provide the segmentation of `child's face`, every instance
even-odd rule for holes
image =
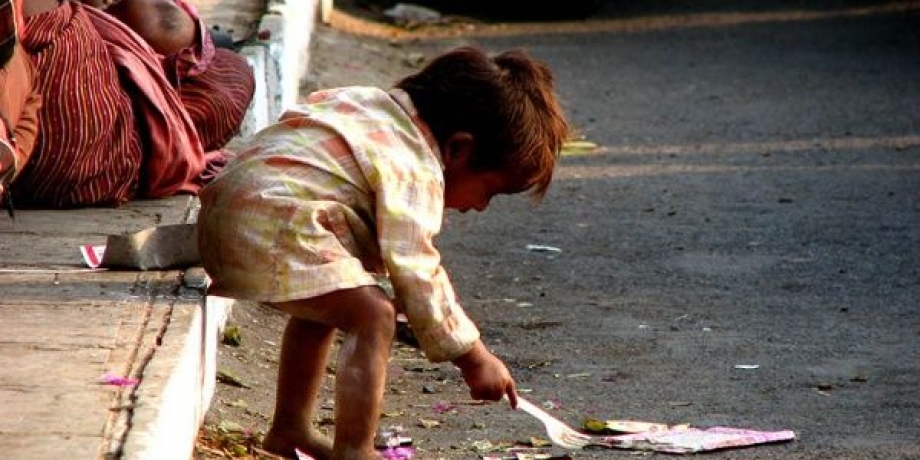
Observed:
[[[520,192],[520,184],[514,174],[505,171],[473,169],[470,164],[477,143],[469,133],[459,132],[450,137],[443,147],[444,169],[444,207],[464,212],[474,209],[481,212],[487,208],[495,195],[507,194]]]
[[[458,133],[451,137],[444,147],[445,207],[465,212],[471,209],[482,211],[487,208],[492,198],[497,195],[519,192],[514,175],[504,171],[475,169],[470,166],[470,162],[475,144],[471,136],[466,133]]]
[[[499,171],[480,171],[467,168],[452,168],[448,167],[445,171],[445,207],[465,212],[471,209],[481,212],[486,209],[494,196],[501,194],[510,193],[512,182],[506,173]]]

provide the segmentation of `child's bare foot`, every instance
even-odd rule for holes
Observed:
[[[312,430],[305,435],[299,432],[295,433],[287,432],[283,432],[279,430],[271,429],[266,435],[263,442],[263,449],[271,453],[288,458],[297,459],[295,449],[299,449],[304,453],[309,455],[317,460],[330,460],[332,457],[332,440],[317,431]]]

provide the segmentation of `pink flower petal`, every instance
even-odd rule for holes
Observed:
[[[125,377],[109,373],[102,375],[100,379],[102,383],[110,385],[124,387],[137,385],[140,381],[138,379]]]

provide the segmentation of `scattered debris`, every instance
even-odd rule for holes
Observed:
[[[564,143],[561,150],[561,155],[566,156],[572,156],[590,154],[596,152],[599,148],[596,143],[585,140],[573,140]]]
[[[412,447],[389,447],[380,451],[381,456],[385,459],[392,460],[410,460],[414,458],[415,454],[415,449]]]
[[[672,407],[685,407],[693,405],[693,402],[685,401],[670,401],[672,402],[668,402],[668,405]]]
[[[456,406],[450,403],[444,402],[440,402],[433,405],[432,408],[433,411],[439,414],[442,414],[456,410]]]
[[[403,435],[405,429],[400,425],[392,425],[388,427],[380,429],[375,437],[375,447],[381,449],[391,447],[402,447],[411,446],[413,443],[413,439]]]
[[[575,373],[566,375],[566,378],[572,379],[579,378],[583,378],[591,376],[593,374],[590,372],[583,372],[579,373]]]
[[[531,437],[528,442],[533,447],[537,448],[548,447],[552,447],[552,442],[546,439],[535,437]]]
[[[428,429],[434,428],[440,426],[441,422],[436,420],[430,419],[420,418],[418,421],[418,425],[423,428]]]
[[[509,443],[494,443],[489,440],[477,440],[472,443],[471,448],[474,452],[481,454],[486,454],[498,452],[504,452],[515,447]]]
[[[607,420],[605,421],[589,418],[584,421],[583,426],[584,431],[594,433],[611,434],[609,433],[628,434],[654,432],[685,429],[690,427],[687,425],[676,425],[672,426],[661,423],[648,422],[629,420]]]
[[[655,432],[648,432],[606,437],[605,440],[609,441],[612,448],[623,449],[649,450],[659,452],[678,454],[682,454],[749,446],[768,443],[790,441],[794,440],[796,436],[794,432],[789,430],[770,432],[724,427],[714,427],[705,430],[693,428],[686,428]]]
[[[387,428],[379,430],[375,438],[375,446],[383,458],[393,460],[411,460],[415,455],[415,449],[411,447],[413,443],[413,439],[403,435],[404,429],[401,425],[393,425]]]
[[[530,447],[514,446],[505,450],[500,456],[492,455],[485,455],[481,457],[484,460],[572,460],[572,457],[566,454],[557,454],[540,447]]]
[[[509,456],[483,456],[481,460],[572,460],[570,456],[565,454],[561,455],[557,455],[539,452],[530,453],[524,452],[514,452]]]
[[[409,53],[403,57],[403,61],[408,67],[417,68],[422,66],[426,60],[425,54],[420,53]]]
[[[100,378],[100,382],[104,384],[122,387],[136,386],[139,382],[139,379],[126,377],[110,373],[105,373]]]
[[[242,337],[240,327],[237,325],[230,325],[225,328],[222,338],[222,343],[226,345],[231,346],[238,347],[242,345]]]
[[[542,403],[542,407],[547,410],[554,410],[561,409],[562,405],[561,401],[557,400],[547,400]]]
[[[760,365],[754,364],[738,364],[734,366],[734,369],[743,370],[755,370],[760,368]]]
[[[218,370],[216,374],[216,379],[218,382],[233,386],[240,388],[251,388],[240,380],[240,379],[228,372],[223,370]]]
[[[245,428],[236,422],[224,420],[215,425],[206,425],[202,431],[197,448],[206,450],[219,455],[223,458],[238,458],[242,457],[253,458],[257,454],[267,454],[260,447],[263,440],[263,434]]]
[[[562,251],[560,248],[552,246],[533,244],[528,244],[525,248],[529,251],[535,252],[554,253],[561,253]]]
[[[241,399],[238,399],[238,400],[230,402],[224,403],[228,406],[231,407],[244,408],[244,409],[249,407],[245,400]]]
[[[426,24],[436,24],[441,22],[442,18],[441,14],[437,11],[423,6],[407,3],[397,3],[392,7],[383,11],[384,15],[390,18],[398,26],[411,29]]]

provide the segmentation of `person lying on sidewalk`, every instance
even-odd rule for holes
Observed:
[[[34,73],[29,57],[18,43],[24,24],[21,12],[22,3],[9,0],[0,0],[0,86],[3,90],[0,94],[0,199],[12,215],[12,199],[8,192],[8,187],[18,174],[31,155],[37,131],[37,112],[41,102],[41,98],[33,87]]]
[[[37,71],[36,85],[45,102],[39,113],[39,128],[34,153],[11,188],[19,204],[29,207],[62,208],[121,204],[135,198],[157,198],[182,193],[196,193],[222,165],[226,158],[219,149],[237,132],[254,91],[254,77],[244,58],[226,50],[215,50],[207,30],[191,12],[170,0],[130,0],[109,7],[126,19],[71,0],[25,0],[25,14],[28,27],[21,41]],[[132,18],[146,13],[145,28]]]
[[[306,105],[283,115],[279,122],[254,136],[201,193],[198,233],[201,262],[212,280],[210,294],[262,302],[290,314],[282,342],[274,417],[263,446],[267,451],[293,458],[296,447],[318,459],[378,459],[374,444],[397,313],[405,313],[428,360],[435,362],[451,361],[458,366],[473,398],[495,401],[505,396],[516,406],[515,383],[504,363],[486,348],[477,329],[458,302],[434,243],[445,209],[484,211],[495,195],[528,192],[542,198],[550,184],[558,154],[569,130],[556,97],[549,68],[518,49],[491,56],[476,48],[464,47],[440,55],[418,72],[399,81],[391,91],[368,87],[348,87],[314,92],[307,97]],[[336,374],[334,443],[324,438],[312,424],[329,351],[337,330],[343,333]],[[375,274],[388,276],[396,296],[392,300],[377,284]]]

